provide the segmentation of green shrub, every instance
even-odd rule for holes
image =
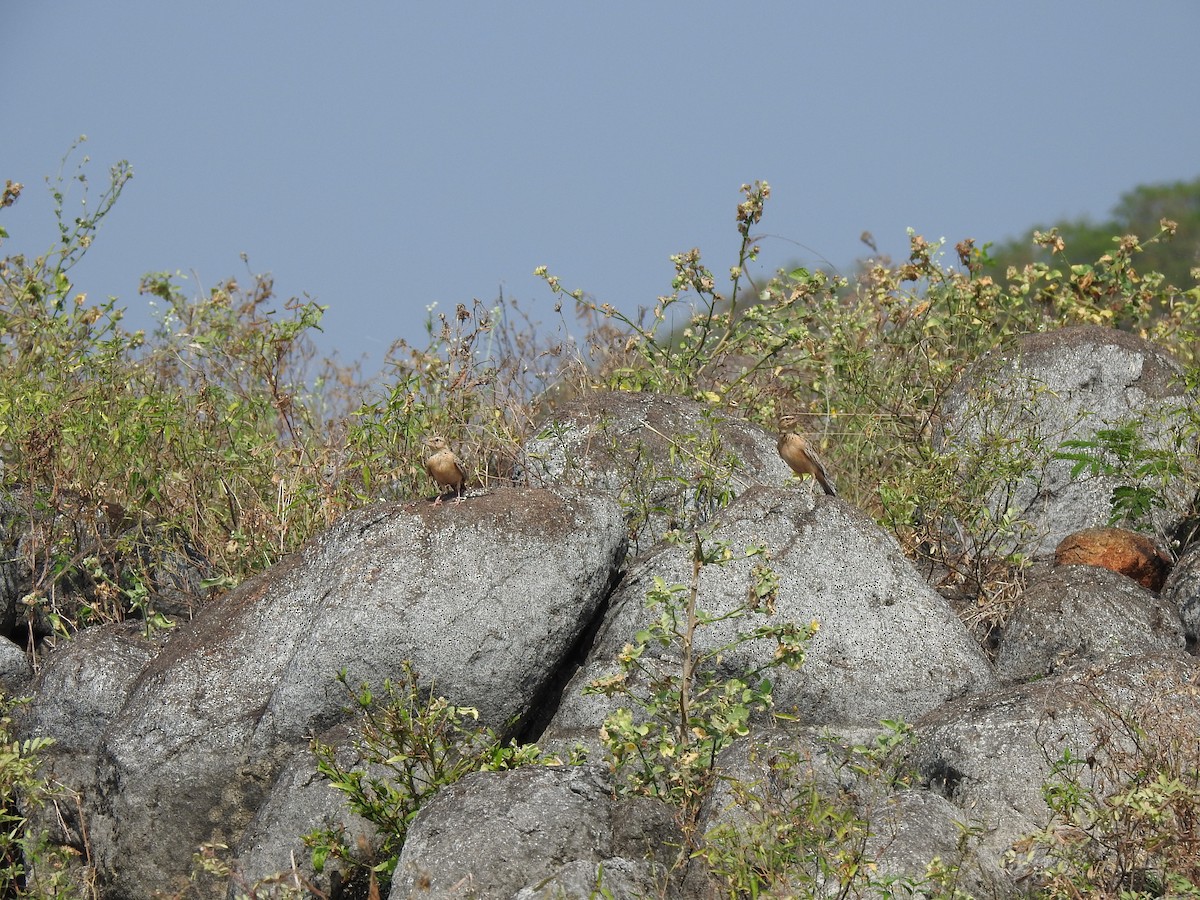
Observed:
[[[365,868],[390,880],[411,822],[423,804],[439,790],[476,771],[500,771],[530,764],[561,765],[558,757],[544,756],[536,746],[505,742],[491,728],[475,724],[479,714],[474,708],[457,706],[419,686],[419,675],[407,661],[398,680],[386,680],[379,697],[365,684],[352,689],[343,670],[339,677],[357,713],[352,764],[340,762],[338,748],[313,740],[318,772],[337,790],[345,795],[350,809],[376,826],[381,843],[376,850],[351,845],[340,828],[311,832],[304,840],[313,848],[313,866],[319,874],[331,856],[345,862],[352,872]]]
[[[4,459],[3,486],[38,539],[27,542],[26,563],[34,579],[27,603],[31,616],[47,615],[66,628],[149,610],[142,590],[153,578],[133,545],[200,556],[215,565],[217,582],[236,580],[273,562],[329,520],[328,510],[312,503],[324,451],[312,437],[311,396],[296,376],[295,360],[308,352],[307,332],[318,325],[321,309],[310,303],[290,304],[282,317],[269,309],[270,279],[258,278],[248,293],[231,280],[189,305],[165,276],[149,276],[142,287],[170,303],[154,336],[125,331],[115,299],[92,305],[70,282],[69,270],[91,245],[97,228],[133,174],[126,164],[118,164],[95,212],[87,212],[85,175],[75,176],[85,187],[84,216],[68,217],[61,174],[53,192],[61,244],[38,258],[7,257],[0,268],[0,455]],[[69,583],[96,582],[96,563],[104,571],[99,581],[118,596],[90,590],[82,606],[66,607]],[[81,539],[73,530],[82,525],[91,532]]]
[[[53,843],[44,829],[30,821],[47,805],[69,800],[67,793],[41,772],[41,758],[54,742],[48,738],[17,738],[13,720],[14,711],[23,701],[0,696],[0,894],[6,897],[63,898],[93,896],[93,887],[79,881],[81,874],[86,878],[86,867],[73,867],[75,853],[70,848]]]
[[[723,622],[773,613],[778,579],[765,563],[765,550],[758,546],[736,555],[727,544],[695,532],[673,538],[691,546],[692,573],[688,584],[669,584],[657,576],[646,600],[655,619],[620,652],[617,673],[591,682],[584,691],[621,699],[626,704],[608,715],[600,733],[617,777],[627,791],[662,799],[680,808],[683,825],[693,825],[715,774],[717,756],[730,742],[749,733],[752,715],[770,710],[772,687],[764,672],[779,665],[795,669],[803,663],[805,644],[818,627],[815,622],[803,625],[777,620],[742,632],[720,647],[705,647],[701,639],[706,629]],[[764,559],[753,567],[746,602],[720,614],[706,612],[699,604],[700,580],[706,566],[729,564],[738,560]],[[776,649],[766,664],[736,676],[723,675],[718,666],[723,656],[741,645],[759,641],[773,643]]]
[[[389,380],[365,384],[355,368],[318,360],[313,338],[325,309],[309,299],[277,301],[271,277],[247,271],[247,279],[223,281],[201,297],[190,298],[167,272],[144,275],[140,289],[157,309],[158,323],[150,334],[126,331],[116,299],[93,304],[70,280],[71,268],[88,249],[133,173],[125,162],[114,166],[98,205],[88,209],[85,160],[72,180],[83,187],[82,216],[67,213],[68,185],[61,172],[51,186],[60,243],[36,259],[10,255],[0,265],[0,484],[17,518],[9,528],[32,531],[36,539],[21,544],[31,581],[25,602],[31,631],[60,630],[136,615],[161,626],[151,603],[157,586],[152,561],[168,555],[205,562],[212,587],[228,587],[290,553],[347,509],[385,495],[406,500],[428,489],[420,440],[434,430],[459,440],[476,481],[503,480],[514,472],[517,442],[528,433],[534,394],[554,378],[556,347],[536,347],[542,369],[529,362],[535,339],[515,304],[459,309],[430,330],[431,346],[420,352],[399,344],[388,357]],[[3,206],[16,202],[22,186],[8,183]]]
[[[1045,828],[1022,839],[1014,849],[1013,862],[1033,867],[1040,896],[1049,898],[1120,897],[1129,900],[1156,897],[1200,897],[1200,747],[1196,735],[1200,722],[1195,713],[1200,690],[1192,679],[1168,673],[1148,679],[1142,690],[1150,692],[1137,709],[1117,709],[1097,695],[1095,705],[1104,714],[1094,731],[1096,750],[1082,755],[1065,747],[1051,762],[1051,771],[1042,789],[1051,816]]]
[[[726,781],[731,800],[720,822],[705,834],[697,853],[730,898],[769,896],[890,897],[959,898],[968,896],[959,888],[959,860],[933,859],[921,876],[882,876],[867,848],[875,826],[864,807],[872,794],[882,795],[914,786],[917,777],[904,760],[913,742],[912,729],[902,722],[886,721],[882,732],[868,744],[852,745],[827,734],[821,743],[839,783],[854,782],[852,791],[822,786],[813,772],[812,761],[793,749],[755,747],[750,756],[769,751],[770,783]],[[964,828],[958,858],[965,856],[976,831]]]

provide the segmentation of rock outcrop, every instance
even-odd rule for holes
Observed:
[[[1184,651],[1200,634],[1199,556],[1188,550],[1159,595],[1106,568],[1049,565],[1013,602],[992,661],[944,599],[926,584],[889,534],[851,505],[792,480],[770,434],[686,400],[608,393],[564,406],[521,457],[530,485],[470,493],[461,504],[384,503],[350,513],[292,557],[205,607],[166,639],[147,640],[131,625],[87,629],[49,655],[29,689],[34,701],[21,721],[22,735],[52,737],[45,770],[78,798],[37,815],[36,823],[92,867],[105,898],[135,900],[188,889],[212,897],[287,870],[327,895],[340,891],[336,859],[317,873],[300,836],[316,827],[343,829],[349,846],[378,847],[380,835],[314,769],[312,737],[353,758],[359,730],[345,686],[378,685],[414,666],[423,689],[478,710],[480,725],[566,754],[577,746],[591,750],[590,762],[473,773],[437,792],[413,818],[390,887],[391,897],[716,897],[720,887],[695,850],[707,832],[800,822],[829,807],[863,833],[859,872],[919,885],[935,855],[964,888],[985,896],[1021,896],[1036,882],[1038,860],[1025,836],[1053,822],[1042,786],[1067,772],[1056,760],[1085,760],[1068,774],[1101,791],[1120,785],[1139,739],[1192,749],[1200,738],[1197,662]],[[1173,381],[1175,366],[1154,348],[1114,331],[1072,329],[1028,338],[978,365],[946,404],[944,446],[967,448],[1001,434],[1030,459],[1020,480],[996,486],[993,499],[1032,518],[1037,530],[1027,549],[1045,559],[1065,534],[1108,520],[1116,477],[1071,478],[1071,463],[1055,456],[1063,442],[1136,418],[1154,443],[1167,440],[1185,396]],[[697,607],[712,615],[693,635],[717,679],[767,672],[776,713],[716,754],[690,821],[662,799],[628,794],[605,764],[599,728],[616,701],[582,692],[585,684],[616,672],[620,655],[656,616],[646,599],[653,590],[695,591]],[[760,624],[818,625],[799,671],[770,668],[775,645],[740,637]],[[228,847],[235,881],[193,879],[193,855],[203,845]],[[804,873],[806,844],[770,864],[795,867],[780,877],[792,892],[830,889]],[[769,601],[737,620],[751,583],[765,563],[775,579]],[[0,562],[9,633],[27,570]],[[683,521],[696,525],[701,548],[728,547],[697,567],[695,542],[660,540]],[[28,679],[29,667],[14,644],[0,666],[8,690]],[[666,671],[678,665],[677,647],[647,644],[644,660]],[[19,542],[20,520],[0,507],[0,539]],[[1167,518],[1188,489],[1170,484]],[[699,474],[721,470],[724,496]]]
[[[780,580],[774,616],[761,618],[820,625],[799,672],[772,671],[776,709],[808,725],[877,724],[881,719],[914,718],[951,699],[993,686],[991,666],[946,601],[917,576],[895,541],[849,504],[822,496],[815,500],[811,488],[757,488],[748,490],[718,516],[710,540],[725,542],[735,555],[754,545],[770,548],[770,565]],[[632,570],[618,589],[589,659],[571,683],[545,738],[550,741],[593,740],[614,702],[582,694],[585,684],[613,673],[617,654],[660,612],[647,608],[646,597],[656,579],[688,586],[692,570],[692,552],[689,546],[664,545]],[[744,603],[753,567],[761,561],[753,557],[724,565],[705,566],[699,582],[699,606],[711,616],[725,616]],[[728,619],[699,631],[698,653],[725,647],[724,664],[730,672],[757,670],[769,662],[775,646],[767,641],[731,647],[737,634],[759,623]]]
[[[1068,533],[1108,523],[1114,489],[1129,484],[1121,474],[1072,473],[1074,461],[1059,454],[1077,450],[1063,445],[1069,441],[1095,441],[1098,431],[1135,423],[1153,450],[1175,447],[1174,432],[1187,426],[1183,410],[1189,400],[1178,365],[1154,345],[1121,331],[1093,326],[1080,326],[1020,337],[1012,346],[988,355],[970,367],[943,404],[944,447],[981,453],[976,463],[997,474],[991,497],[992,515],[998,522],[1010,514],[1030,527],[1006,540],[1007,547],[1047,559]],[[1168,487],[1168,508],[1157,523],[1164,532],[1171,517],[1182,513],[1191,497],[1189,486],[1178,479]]]
[[[1170,557],[1149,538],[1126,529],[1110,527],[1097,527],[1075,532],[1063,539],[1055,550],[1054,561],[1057,566],[1079,565],[1101,567],[1117,572],[1135,581],[1143,587],[1156,592],[1162,588],[1171,565]]]
[[[383,505],[351,513],[300,553],[209,606],[130,678],[125,659],[101,665],[116,682],[105,707],[88,714],[98,742],[96,770],[77,787],[86,798],[95,860],[119,896],[146,897],[189,876],[192,854],[202,843],[219,842],[235,847],[290,760],[306,748],[311,736],[347,718],[348,699],[337,675],[344,669],[352,686],[398,676],[404,661],[412,661],[426,683],[455,702],[477,707],[483,722],[511,734],[551,701],[554,675],[572,653],[606,595],[625,551],[625,531],[617,506],[603,497],[569,491],[503,491],[449,507]],[[53,704],[79,701],[46,691],[40,692],[33,722],[47,734],[60,737],[65,713]],[[48,661],[42,683],[75,676],[77,650]],[[304,852],[296,834],[293,849]]]

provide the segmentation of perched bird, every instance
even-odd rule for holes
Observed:
[[[439,495],[434,504],[439,506],[443,500],[442,488],[451,488],[456,497],[456,502],[462,502],[462,493],[465,481],[465,470],[461,462],[450,448],[444,438],[435,435],[428,438],[424,442],[431,454],[426,461],[426,470],[439,486]]]
[[[786,416],[781,419],[780,425],[781,431],[777,446],[780,456],[798,476],[810,475],[814,477],[828,496],[837,496],[836,489],[822,461],[816,452],[801,435],[791,429],[798,420],[793,416]]]

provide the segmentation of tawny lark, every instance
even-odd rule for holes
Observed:
[[[836,489],[821,459],[802,435],[790,429],[797,421],[795,416],[787,416],[781,419],[781,431],[777,446],[780,456],[798,476],[810,475],[814,477],[828,496],[837,496]]]
[[[439,495],[434,504],[439,506],[443,500],[442,488],[451,488],[456,498],[456,502],[462,502],[462,493],[465,481],[465,470],[461,462],[450,448],[444,438],[435,435],[426,439],[424,444],[432,452],[426,461],[426,470],[439,486]]]

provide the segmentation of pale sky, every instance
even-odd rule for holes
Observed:
[[[1200,5],[1192,0],[1132,4],[1113,0],[888,3],[407,3],[360,0],[351,3],[118,0],[110,2],[2,0],[0,74],[5,100],[0,176],[26,184],[24,197],[0,219],[12,236],[0,252],[44,253],[56,240],[45,183],[76,136],[84,134],[94,190],[116,160],[128,159],[136,174],[83,263],[73,273],[78,291],[120,298],[136,324],[148,306],[136,289],[144,271],[182,271],[190,293],[244,272],[243,251],[255,271],[272,272],[282,295],[307,293],[329,307],[321,348],[377,359],[395,337],[421,341],[427,308],[514,295],[538,318],[552,321],[553,299],[531,272],[544,263],[570,287],[631,311],[670,290],[670,255],[697,246],[718,275],[735,261],[738,187],[759,178],[772,183],[759,275],[790,263],[852,267],[868,229],[883,252],[904,256],[908,226],[929,238],[999,240],[1061,217],[1104,217],[1122,193],[1137,185],[1200,176],[1200,81],[1195,64]]]

